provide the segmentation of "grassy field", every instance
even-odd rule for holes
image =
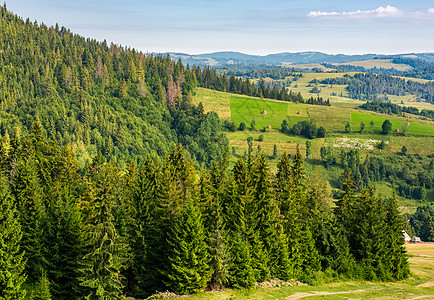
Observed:
[[[373,59],[371,60],[359,61],[337,64],[340,65],[347,65],[363,67],[367,69],[378,68],[390,69],[394,69],[400,71],[405,71],[413,69],[411,66],[404,64],[396,64],[392,62],[392,59]]]
[[[407,250],[410,256],[409,259],[412,275],[406,280],[395,282],[373,282],[349,281],[326,283],[310,286],[293,286],[275,287],[247,290],[228,290],[202,293],[188,297],[193,300],[205,299],[209,300],[218,299],[264,299],[277,300],[306,299],[310,300],[319,299],[434,299],[434,244],[430,243],[424,243],[422,244],[411,244],[407,245]]]
[[[288,103],[282,102],[269,101],[260,99],[254,99],[238,96],[230,96],[230,102],[231,120],[236,124],[237,128],[242,121],[249,127],[253,119],[256,123],[255,128],[263,128],[269,125],[274,129],[279,129],[283,120],[287,118],[287,111]],[[261,113],[266,109],[266,115]]]
[[[351,126],[353,131],[359,131],[361,122],[364,122],[365,126],[365,130],[369,128],[370,121],[374,122],[373,131],[376,132],[381,132],[383,122],[387,119],[391,120],[392,126],[392,132],[398,128],[401,133],[404,126],[408,121],[410,124],[407,128],[407,135],[421,135],[434,136],[434,126],[433,122],[424,122],[417,119],[417,123],[410,119],[397,117],[398,116],[388,116],[372,113],[363,113],[351,111]]]
[[[294,81],[288,89],[294,92],[300,92],[303,97],[315,97],[319,96],[325,99],[329,99],[333,106],[348,108],[353,108],[361,104],[361,101],[348,98],[348,93],[346,90],[347,85],[332,85],[316,84],[317,88],[321,91],[318,93],[310,93],[311,90],[315,84],[310,83],[313,79],[322,80],[328,78],[333,78],[342,77],[346,75],[354,76],[355,72],[334,73],[326,73],[327,69],[322,73],[303,73],[303,76],[296,81]],[[417,99],[414,95],[407,95],[403,96],[387,95],[391,102],[400,105],[413,106],[422,109],[434,109],[434,105]],[[389,60],[376,59],[378,60],[364,61],[359,63],[365,67],[371,68],[375,66],[379,67],[388,68],[393,67],[397,69],[401,69],[406,67],[406,65],[399,65],[391,63]],[[404,79],[424,83],[430,80],[426,80],[413,78],[404,78]],[[274,81],[270,78],[266,78],[265,81]],[[347,63],[353,65],[355,63]]]

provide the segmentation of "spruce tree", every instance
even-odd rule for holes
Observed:
[[[148,156],[145,161],[137,170],[135,175],[131,174],[133,177],[128,185],[131,197],[132,223],[129,242],[132,250],[133,271],[136,283],[135,294],[142,297],[145,297],[154,292],[161,287],[161,281],[158,269],[160,266],[155,264],[159,259],[159,254],[158,250],[161,245],[160,235],[156,223],[156,199],[160,173],[160,169]]]
[[[221,164],[214,163],[210,172],[206,172],[201,176],[199,196],[199,200],[202,212],[210,257],[210,266],[212,274],[210,279],[209,286],[212,289],[219,289],[224,287],[227,283],[229,262],[228,235],[223,217],[223,196],[226,177],[224,176],[225,168],[220,168]]]
[[[408,277],[410,271],[409,268],[408,258],[402,237],[401,236],[403,228],[402,218],[399,213],[395,193],[392,198],[388,199],[385,206],[386,214],[386,262],[391,277],[396,280],[401,280]]]
[[[15,197],[19,214],[23,236],[21,240],[21,244],[22,248],[25,252],[25,259],[27,260],[26,273],[31,280],[37,280],[41,277],[43,268],[45,269],[46,262],[43,249],[43,237],[45,233],[45,213],[46,209],[43,201],[42,192],[37,175],[36,168],[33,160],[26,161],[20,160],[11,188],[12,192]]]
[[[78,278],[79,276],[79,262],[83,255],[83,247],[82,218],[78,207],[75,201],[74,196],[67,186],[65,187],[58,187],[58,192],[55,194],[47,213],[47,228],[44,240],[47,262],[47,274],[51,284],[51,294],[58,299],[80,298],[81,294]]]
[[[194,204],[194,199],[189,199],[177,218],[175,218],[168,236],[167,242],[169,246],[168,257],[169,264],[162,273],[165,277],[164,282],[169,290],[179,294],[187,294],[196,293],[202,290],[206,287],[211,275],[208,264],[209,262],[209,256],[206,241],[205,230],[203,226],[202,219],[199,208]]]
[[[13,199],[8,190],[8,187],[3,176],[2,172],[0,172],[0,299],[24,299],[26,293],[21,287],[22,283],[26,280],[26,276],[24,273],[25,263],[24,254],[20,246],[21,239],[22,237],[21,226],[18,220],[17,212],[15,208]]]
[[[120,299],[122,295],[123,283],[122,285],[121,271],[125,266],[128,257],[127,246],[123,239],[119,236],[113,223],[113,218],[111,209],[114,202],[114,190],[117,184],[115,173],[116,169],[112,166],[103,164],[95,166],[89,175],[90,186],[93,186],[95,192],[90,194],[95,198],[90,201],[99,204],[93,215],[88,216],[85,234],[85,241],[86,253],[82,259],[82,266],[80,270],[81,275],[80,279],[80,285],[86,288],[85,292],[87,299]]]
[[[251,264],[251,258],[250,254],[249,245],[246,239],[241,236],[243,235],[239,232],[232,237],[231,242],[231,246],[230,250],[231,256],[231,263],[229,271],[228,281],[230,286],[234,288],[253,288],[255,282],[255,278],[253,270]]]

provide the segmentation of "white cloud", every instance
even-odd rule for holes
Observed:
[[[428,10],[428,14],[434,14],[434,8],[429,8]]]
[[[372,10],[361,10],[345,12],[330,12],[312,11],[307,15],[310,17],[331,17],[354,18],[371,18],[394,17],[400,17],[405,16],[408,12],[389,5],[385,6],[387,7],[381,6],[376,9]],[[434,9],[429,9],[428,13],[434,13]]]

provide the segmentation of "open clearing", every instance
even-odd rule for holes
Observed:
[[[392,132],[394,132],[397,128],[401,133],[406,126],[408,135],[419,135],[434,136],[434,127],[432,122],[425,122],[418,119],[415,123],[412,119],[395,116],[389,116],[382,114],[377,114],[369,112],[367,113],[363,113],[352,111],[351,114],[351,126],[353,131],[359,131],[361,122],[364,122],[365,126],[365,131],[369,126],[370,122],[374,122],[373,129],[374,132],[381,132],[383,122],[387,119],[391,120],[392,126]],[[408,121],[409,125],[405,126]]]
[[[394,69],[400,71],[407,71],[413,69],[411,66],[404,64],[396,64],[392,62],[392,59],[371,59],[373,60],[358,61],[343,63],[337,64],[338,66],[341,65],[348,65],[352,66],[363,67],[367,69],[377,68],[390,69]]]
[[[323,283],[313,286],[287,286],[249,290],[230,290],[207,292],[201,293],[188,298],[193,300],[200,299],[260,299],[281,300],[304,299],[310,300],[319,299],[434,299],[434,243],[423,243],[421,244],[410,244],[406,246],[410,256],[409,260],[412,274],[408,279],[396,282],[374,282],[350,281],[327,283]]]

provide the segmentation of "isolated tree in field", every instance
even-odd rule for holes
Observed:
[[[287,120],[286,119],[282,121],[281,128],[281,132],[284,133],[288,133],[288,129],[289,125]]]
[[[383,140],[377,145],[378,149],[380,149],[381,150],[385,148],[385,141]]]
[[[405,155],[407,154],[408,150],[406,146],[404,146],[406,145],[402,146],[401,151],[402,154]]]
[[[370,131],[372,134],[374,123],[372,120],[369,125],[370,127]]]
[[[306,142],[306,158],[309,159],[310,154],[311,156],[312,146],[312,142],[308,140]]]
[[[387,119],[383,122],[382,127],[382,133],[386,135],[387,135],[391,132],[392,128],[392,122],[391,124],[390,120]]]
[[[246,127],[245,123],[243,122],[241,122],[238,129],[240,131],[244,131]]]
[[[365,126],[364,122],[361,122],[360,125],[360,131],[358,131],[362,134],[364,130]]]
[[[351,126],[349,122],[347,122],[347,124],[345,126],[345,132],[350,133],[351,133]]]
[[[278,157],[278,153],[277,146],[278,145],[274,144],[273,151],[273,159],[276,159]]]
[[[252,120],[251,123],[251,130],[256,130],[256,126],[255,128],[256,123],[255,120]]]

